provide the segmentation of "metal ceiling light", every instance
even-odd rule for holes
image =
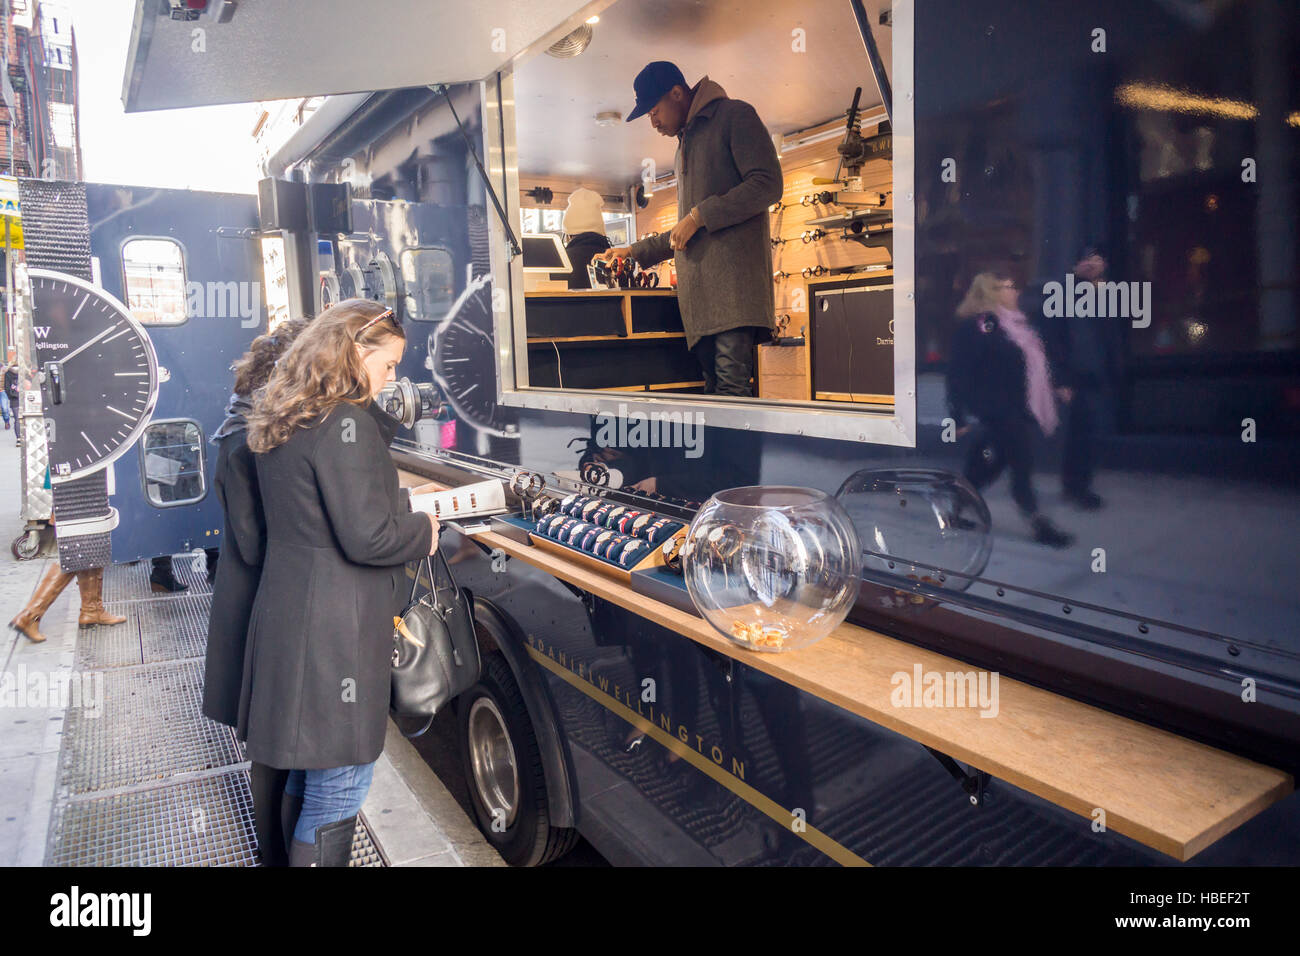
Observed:
[[[623,115],[618,111],[603,111],[595,114],[595,121],[598,126],[607,127],[619,125]]]
[[[594,35],[591,26],[583,24],[548,48],[545,53],[558,58],[570,58],[575,57],[585,51]]]

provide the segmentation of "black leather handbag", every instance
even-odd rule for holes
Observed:
[[[426,556],[423,565],[431,585],[427,592],[417,598],[420,586],[419,564],[407,605],[394,624],[390,711],[395,717],[426,718],[423,727],[414,734],[403,734],[413,739],[428,731],[437,713],[451,700],[475,684],[480,676],[481,664],[468,594],[458,587],[440,550],[436,561]]]

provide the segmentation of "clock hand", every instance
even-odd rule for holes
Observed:
[[[103,331],[88,341],[59,360],[60,364],[65,364],[70,359],[105,337],[121,324],[118,322]]]

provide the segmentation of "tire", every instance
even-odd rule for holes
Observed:
[[[37,556],[40,549],[40,536],[38,531],[30,530],[19,535],[11,544],[11,552],[17,560],[29,560]]]
[[[507,863],[516,866],[535,866],[556,860],[571,850],[579,838],[576,829],[555,827],[550,824],[544,772],[537,741],[521,693],[506,661],[498,654],[485,655],[480,680],[457,700],[458,741],[464,773],[479,830]]]

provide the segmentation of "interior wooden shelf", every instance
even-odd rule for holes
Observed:
[[[625,335],[576,336],[562,337],[528,337],[528,345],[533,345],[599,342],[603,341],[616,342],[681,338],[685,338],[685,332],[644,332]]]
[[[1107,827],[1183,862],[1294,790],[1290,774],[1015,680],[999,678],[997,716],[985,719],[976,708],[899,708],[890,703],[896,673],[970,671],[971,665],[846,622],[813,647],[782,655],[747,651],[718,634],[704,620],[633,591],[629,587],[567,559],[489,531],[475,536],[487,545],[725,655],[1091,820],[1097,808],[1105,811]],[[403,485],[427,484],[429,479],[401,470]]]
[[[649,296],[676,296],[677,289],[672,288],[658,288],[654,289],[634,289],[594,290],[589,289],[544,291],[531,291],[525,293],[525,298],[562,297],[588,297]]]
[[[622,391],[626,392],[637,391],[665,391],[684,388],[704,387],[705,381],[697,381],[679,382],[626,386],[616,386],[597,389],[593,391]]]
[[[891,395],[876,395],[864,393],[855,393],[819,391],[814,394],[817,401],[894,405],[895,397]]]

